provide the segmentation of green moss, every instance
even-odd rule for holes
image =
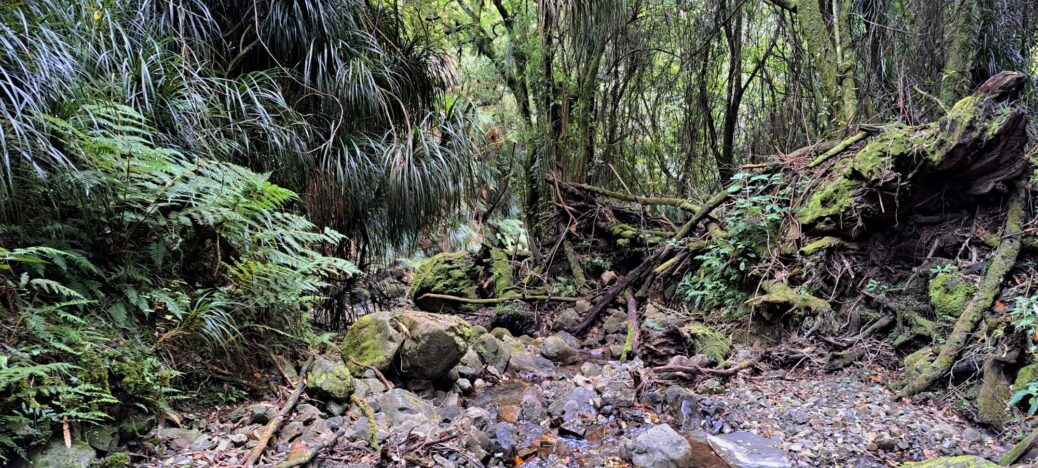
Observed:
[[[716,363],[723,363],[734,352],[730,341],[723,335],[700,323],[691,323],[681,329],[687,337],[690,350],[692,354],[702,354],[708,357]]]
[[[999,460],[999,464],[1003,466],[1008,466],[1013,464],[1020,460],[1026,453],[1034,447],[1035,442],[1038,437],[1038,430],[1035,430],[1022,440],[1016,444]]]
[[[949,316],[955,319],[961,314],[967,304],[976,293],[977,289],[976,285],[964,277],[961,273],[955,271],[946,273],[939,273],[930,280],[929,289],[929,299],[938,317]]]
[[[851,208],[854,202],[853,193],[861,184],[856,181],[843,178],[832,180],[823,181],[824,186],[812,194],[807,202],[797,212],[797,217],[801,224],[817,226],[820,230],[829,230],[835,228],[835,221],[831,219]]]
[[[313,364],[306,377],[306,384],[308,389],[338,401],[345,401],[352,395],[355,385],[349,369],[345,364],[318,357]]]
[[[1038,381],[1038,364],[1030,364],[1020,369],[1018,372],[1011,389],[1013,393],[1026,389],[1032,382]]]
[[[826,301],[800,290],[795,290],[784,283],[778,282],[769,282],[762,285],[768,294],[756,296],[750,300],[751,305],[772,304],[792,306],[795,309],[801,312],[809,312],[819,314],[831,312],[831,305]]]
[[[902,468],[979,468],[998,467],[999,465],[980,457],[969,455],[949,457],[942,457],[931,460],[920,462],[912,462],[901,465]]]
[[[505,297],[513,286],[513,272],[511,262],[507,253],[501,249],[493,249],[490,253],[491,262],[489,275],[496,297]]]
[[[357,320],[346,333],[341,348],[341,352],[344,360],[354,373],[358,375],[363,372],[366,366],[373,367],[383,372],[388,370],[401,344],[405,338],[405,333],[399,329],[403,327],[389,312],[382,312],[364,316]]]
[[[810,256],[820,251],[841,245],[845,243],[839,238],[827,236],[810,243],[801,248],[799,252],[803,256]]]
[[[930,365],[930,361],[932,357],[932,348],[926,347],[907,355],[904,359],[905,375],[908,380],[915,378],[921,371]]]
[[[116,452],[106,457],[100,464],[100,468],[121,468],[130,466],[130,455],[126,452]]]
[[[477,297],[476,279],[473,270],[473,263],[471,257],[464,252],[438,254],[423,261],[419,266],[413,278],[410,293],[412,300],[422,309],[433,311],[438,311],[445,307],[452,308],[456,307],[466,310],[474,310],[476,305],[468,304],[460,305],[447,303],[441,300],[431,299],[422,299],[423,295],[430,293],[448,295],[473,299]]]

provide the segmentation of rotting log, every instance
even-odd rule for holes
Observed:
[[[517,294],[500,297],[486,298],[468,298],[450,295],[430,293],[427,293],[418,298],[419,300],[428,299],[435,299],[448,301],[452,301],[465,304],[484,305],[490,305],[516,301],[547,301],[576,302],[583,299],[579,297],[536,295],[529,295]]]
[[[968,343],[984,312],[992,306],[1001,289],[1003,281],[1015,264],[1021,249],[1022,228],[1027,219],[1026,192],[1027,182],[1016,182],[1008,206],[1002,240],[992,256],[986,273],[976,294],[966,306],[936,358],[926,367],[902,391],[903,395],[911,396],[924,391],[951,369],[962,347]]]

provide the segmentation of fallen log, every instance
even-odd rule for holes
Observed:
[[[757,356],[747,361],[743,361],[733,366],[727,368],[719,369],[697,366],[670,365],[654,367],[652,371],[658,373],[679,373],[691,375],[707,375],[721,377],[729,377],[734,375],[741,371],[752,367],[760,361],[761,356]]]
[[[267,424],[257,442],[257,444],[250,452],[242,466],[252,467],[261,457],[273,435],[277,432],[284,421],[295,406],[299,398],[306,386],[306,375],[315,358],[311,357],[300,370],[297,385],[289,398],[279,411],[275,418]]]
[[[902,390],[902,394],[908,396],[917,394],[925,390],[950,370],[963,346],[967,344],[977,324],[982,317],[984,312],[992,306],[1001,288],[1003,281],[1015,264],[1021,249],[1022,229],[1027,217],[1026,199],[1028,182],[1016,182],[1009,203],[1002,240],[993,255],[984,277],[976,294],[966,306],[938,355],[930,365],[926,367]]]

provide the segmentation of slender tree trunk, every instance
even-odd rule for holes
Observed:
[[[950,107],[957,101],[969,92],[972,87],[971,70],[976,54],[974,45],[977,38],[980,17],[979,6],[977,0],[956,0],[952,14],[952,19],[945,29],[945,35],[947,46],[944,69],[941,80],[940,99],[946,106]]]

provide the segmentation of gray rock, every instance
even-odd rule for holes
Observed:
[[[583,316],[592,309],[592,305],[589,301],[581,299],[576,302],[574,307],[575,311],[578,315]]]
[[[157,431],[156,436],[165,441],[166,445],[175,450],[184,450],[190,447],[194,441],[202,435],[198,430],[179,428],[161,428]]]
[[[496,368],[499,372],[504,372],[508,367],[512,353],[512,349],[501,340],[489,333],[480,336],[476,341],[473,346],[482,362],[489,366]]]
[[[259,404],[248,407],[248,424],[265,424],[275,417],[277,412],[275,408],[269,405],[263,404]]]
[[[593,403],[598,397],[594,391],[587,388],[578,386],[570,390],[562,397],[555,400],[549,407],[548,411],[553,417],[560,418],[567,420],[583,417],[589,419],[594,419],[597,414]]]
[[[301,421],[294,421],[287,424],[280,430],[280,442],[285,443],[290,443],[304,432],[305,426]]]
[[[543,378],[555,373],[556,369],[555,365],[550,361],[541,356],[525,351],[512,353],[508,364],[509,368],[516,373],[522,375],[526,375]]]
[[[623,454],[636,468],[679,468],[695,466],[693,461],[691,445],[687,440],[668,425],[662,424],[653,427],[640,434],[626,446]]]
[[[302,403],[296,407],[294,420],[299,421],[304,424],[308,423],[322,416],[322,411],[317,407],[307,403]]]
[[[728,434],[708,437],[709,444],[722,459],[734,468],[773,468],[787,467],[791,464],[785,452],[781,448],[781,443],[771,439],[766,439],[750,432],[735,432]]]
[[[547,413],[543,403],[544,399],[543,392],[538,386],[529,386],[524,391],[521,397],[519,406],[520,410],[520,418],[524,420],[536,423],[542,421],[547,417]]]
[[[29,467],[49,468],[53,467],[84,468],[90,466],[96,461],[97,457],[93,448],[88,444],[84,442],[78,442],[73,444],[71,448],[66,448],[62,439],[56,439],[51,442],[42,450],[30,458],[28,465]]]
[[[491,452],[495,454],[501,453],[503,459],[510,460],[515,456],[518,442],[519,440],[516,425],[504,422],[500,422],[491,425],[488,429],[490,435],[491,447]]]
[[[545,339],[540,350],[540,354],[544,357],[555,362],[568,363],[578,355],[578,351],[569,345],[562,337],[555,335]]]
[[[216,441],[206,434],[203,434],[193,440],[190,447],[194,451],[204,451],[208,450],[212,448],[216,445]]]
[[[379,400],[382,411],[386,416],[388,424],[392,427],[398,426],[418,417],[437,422],[443,420],[435,407],[412,392],[399,388],[395,388],[382,395]]]
[[[465,394],[470,394],[473,390],[473,384],[466,378],[459,378],[455,383],[460,391]]]
[[[667,406],[667,413],[671,415],[683,430],[689,430],[700,427],[703,420],[702,411],[695,394],[686,388],[674,385],[667,388],[664,392],[663,398]]]
[[[570,330],[576,327],[581,321],[581,317],[574,308],[566,308],[560,312],[552,323],[552,330]]]

